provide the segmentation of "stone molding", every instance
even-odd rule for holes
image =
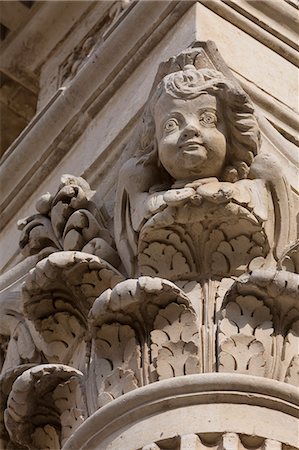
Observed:
[[[185,433],[205,433],[211,430],[221,432],[228,431],[245,434],[252,426],[255,430],[255,435],[274,440],[280,440],[288,445],[298,446],[295,420],[298,416],[299,397],[297,388],[277,382],[252,376],[225,374],[204,374],[179,377],[155,383],[126,394],[93,414],[65,444],[63,450],[97,450],[117,448],[118,437],[122,436],[124,440],[122,450],[133,448],[141,448],[145,443],[141,444],[142,436],[132,437],[136,426],[145,430],[149,429],[152,436],[157,435],[150,418],[154,417],[161,421],[164,413],[175,410],[180,416],[180,420],[162,434],[165,439],[181,434],[181,429],[185,427]],[[277,423],[272,425],[269,430],[264,429],[263,420],[254,415],[263,408],[270,415],[275,410],[282,420],[286,420],[284,430],[278,431]],[[238,425],[238,418],[236,414],[240,405],[247,405],[245,422],[248,428]],[[201,420],[193,420],[186,432],[186,422],[183,418],[187,407],[194,408],[193,417]],[[290,425],[293,429],[294,440],[289,440],[285,433]],[[127,432],[132,440],[130,448],[125,437]],[[221,424],[221,415],[225,412],[227,420]],[[286,418],[286,414],[290,416],[290,422]],[[227,403],[227,410],[223,407]],[[200,404],[202,408],[196,409]]]
[[[213,11],[225,18],[257,39],[297,66],[298,66],[298,41],[296,33],[296,13],[293,7],[283,2],[270,2],[272,1],[255,2],[244,0],[241,1],[231,0],[223,2],[216,2],[212,0],[200,0],[200,2]]]

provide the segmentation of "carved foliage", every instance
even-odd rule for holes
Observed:
[[[95,343],[96,371],[96,380],[98,392],[98,406],[101,406],[119,396],[140,386],[141,372],[141,359],[140,346],[137,342],[135,332],[130,326],[116,323],[104,324],[96,333]]]
[[[60,365],[44,365],[31,368],[20,375],[14,383],[9,397],[5,414],[5,423],[13,442],[34,449],[48,450],[60,449],[64,441],[83,421],[86,416],[86,410],[84,402],[84,393],[81,386],[82,378],[82,373],[66,366]]]
[[[232,287],[225,299],[221,318],[218,329],[218,359],[220,371],[234,371],[264,376],[294,384],[298,384],[299,315],[299,279],[298,275],[283,271],[257,270],[251,274],[241,277]]]
[[[271,361],[272,340],[273,326],[272,317],[269,310],[263,303],[263,302],[252,296],[238,296],[235,301],[227,303],[224,313],[224,317],[221,322],[219,328],[219,343],[220,347],[219,360],[219,371],[245,373],[266,376],[268,371],[267,366]]]
[[[263,258],[265,255],[265,251],[262,246],[265,242],[265,237],[262,232],[255,231],[249,236],[242,234],[230,239],[221,229],[221,226],[220,229],[214,230],[211,234],[207,243],[207,247],[214,247],[215,251],[211,252],[210,259],[212,272],[221,275],[237,275],[247,271],[250,262],[259,257],[263,264]],[[216,243],[218,244],[216,248]]]
[[[26,256],[38,253],[43,250],[49,253],[61,250],[80,250],[92,253],[101,257],[117,267],[119,263],[119,259],[115,251],[112,247],[113,241],[106,227],[104,219],[94,203],[91,200],[94,193],[90,188],[87,182],[81,178],[68,175],[63,175],[57,193],[53,196],[48,193],[42,196],[36,203],[36,208],[39,213],[21,220],[17,223],[22,232],[20,240],[20,246],[23,254]]]
[[[95,298],[108,288],[112,287],[123,279],[120,273],[106,262],[94,256],[78,252],[59,252],[51,255],[37,264],[34,270],[30,272],[23,289],[24,309],[26,317],[31,321],[42,339],[39,343],[41,349],[46,356],[49,362],[57,362],[70,363],[71,359],[81,345],[82,339],[85,335],[87,327],[87,314]]]
[[[0,338],[1,346],[2,360],[0,363],[0,372],[5,374],[5,371],[20,365],[33,362],[36,363],[41,363],[41,356],[37,350],[27,323],[24,317],[21,318],[16,312],[12,310],[4,312],[2,309],[1,313],[3,318],[0,322],[0,328],[5,320],[9,325],[9,334],[6,334],[2,328]]]
[[[16,379],[25,371],[34,366],[33,364],[23,364],[25,365],[20,365],[13,368],[7,370],[1,375],[0,380],[0,441],[4,448],[9,448],[9,443],[11,442],[13,446],[15,444],[11,441],[10,437],[4,423],[4,412],[7,406],[7,401],[12,388],[12,386]]]
[[[299,313],[298,309],[292,308],[289,312],[284,319],[283,323],[286,331],[286,335],[283,343],[282,358],[280,370],[280,375],[286,382],[294,385],[299,387]]]
[[[154,324],[154,329],[151,333],[151,343],[152,365],[156,369],[159,380],[177,376],[191,374],[200,372],[198,353],[198,347],[199,343],[196,317],[192,310],[184,305],[175,303],[171,303],[165,309],[161,309],[156,317]]]
[[[96,360],[96,380],[99,402],[99,406],[128,391],[156,380],[179,375],[199,372],[198,353],[198,336],[196,322],[196,317],[187,297],[179,288],[169,281],[158,278],[141,277],[137,279],[131,279],[118,284],[112,291],[108,290],[99,297],[95,302],[90,315],[93,338],[94,355],[92,359]]]
[[[197,208],[192,204],[169,207],[158,213],[145,224],[140,234],[138,252],[139,273],[146,275],[157,275],[174,280],[196,278],[200,274],[223,276],[237,276],[247,271],[251,266],[262,267],[269,250],[269,246],[265,231],[260,221],[249,209],[232,202],[215,206],[213,202],[207,201]]]
[[[143,234],[140,243],[138,262],[139,274],[144,275],[155,276],[162,273],[164,277],[173,280],[181,278],[186,274],[188,276],[196,271],[196,267],[195,258],[193,253],[192,238],[188,232],[181,226],[178,226],[174,229],[167,229],[148,232],[148,230]]]

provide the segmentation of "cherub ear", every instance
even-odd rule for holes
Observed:
[[[274,244],[273,253],[276,260],[279,260],[282,256],[286,248],[291,243],[295,241],[296,237],[292,215],[293,205],[292,195],[290,185],[281,170],[281,166],[274,156],[264,153],[260,153],[253,161],[249,175],[249,178],[260,178],[266,180],[271,191],[274,209]]]

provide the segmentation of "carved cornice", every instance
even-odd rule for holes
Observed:
[[[226,0],[222,1],[206,0],[199,0],[202,4],[261,42],[268,47],[276,52],[296,66],[299,64],[298,55],[298,39],[296,29],[298,29],[297,18],[297,13],[291,6],[279,1],[267,1],[259,2],[243,0]]]

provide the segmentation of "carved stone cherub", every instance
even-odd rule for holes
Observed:
[[[208,68],[198,69],[189,62],[179,70],[165,75],[151,95],[144,113],[141,136],[136,154],[123,167],[120,174],[115,213],[115,234],[118,251],[130,277],[142,274],[163,276],[174,280],[207,277],[211,274],[226,275],[238,275],[247,270],[249,264],[255,259],[255,265],[266,266],[273,257],[270,250],[274,239],[274,208],[267,181],[255,176],[251,166],[260,149],[260,133],[252,102],[236,81],[227,78],[219,71]],[[175,269],[175,253],[180,255],[180,261]],[[225,242],[231,247],[225,250]]]

